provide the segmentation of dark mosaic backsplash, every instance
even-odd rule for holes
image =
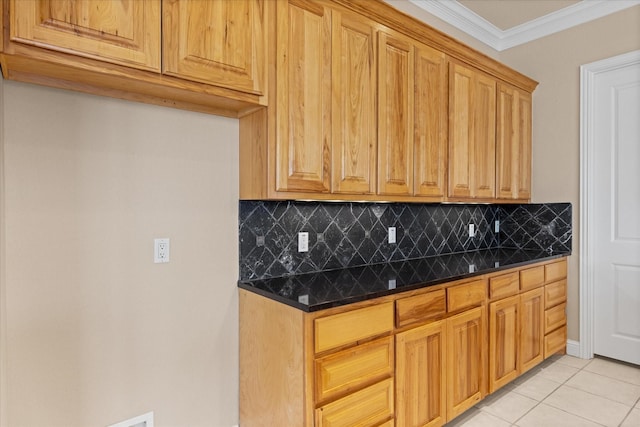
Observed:
[[[518,237],[511,238],[511,230],[524,238],[541,240],[535,249],[559,248],[559,243],[549,242],[550,236],[556,236],[569,225],[568,240],[562,235],[564,246],[571,246],[571,209],[569,204],[541,205],[521,205],[544,207],[563,205],[565,209],[553,207],[540,212],[545,216],[537,223],[529,217],[536,212],[528,209],[516,210],[519,205],[511,206],[487,205],[339,203],[285,201],[281,202],[241,201],[239,210],[240,280],[261,279],[387,262],[405,260],[472,250],[504,247],[529,248],[529,242],[517,242]],[[297,234],[300,230],[309,232],[309,252],[298,253]],[[388,244],[388,227],[396,226],[396,244]],[[494,233],[494,222],[504,217],[509,220],[501,225],[500,233]],[[468,236],[468,223],[474,223],[478,232],[472,239]],[[527,227],[518,227],[520,219],[527,217]],[[564,216],[562,220],[551,216],[556,213]],[[545,232],[535,232],[535,226],[543,228]],[[510,245],[501,244],[501,239]]]
[[[571,252],[572,246],[572,208],[570,203],[552,203],[544,204],[501,205],[500,210],[500,218],[501,224],[499,240],[502,247],[537,250],[545,251],[550,254]]]

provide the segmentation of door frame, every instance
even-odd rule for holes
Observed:
[[[580,333],[579,352],[578,356],[584,359],[590,359],[594,357],[595,330],[594,326],[595,302],[593,296],[595,285],[593,262],[594,256],[594,244],[593,239],[595,228],[593,221],[594,206],[591,194],[595,187],[595,183],[592,174],[594,170],[594,162],[595,134],[594,130],[595,108],[595,82],[598,74],[640,64],[640,49],[610,58],[580,66],[580,234],[579,270],[580,274],[579,286],[580,298]]]

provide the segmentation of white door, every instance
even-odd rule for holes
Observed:
[[[593,159],[592,178],[593,199],[591,252],[593,265],[594,295],[594,353],[600,355],[640,365],[640,61],[598,73],[595,77],[593,88]]]

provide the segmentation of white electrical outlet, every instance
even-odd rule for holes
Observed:
[[[476,231],[475,224],[469,224],[468,229],[469,238],[470,237],[475,237]]]
[[[298,252],[308,252],[308,248],[309,234],[308,232],[299,232],[298,235]]]
[[[154,240],[154,263],[168,263],[170,259],[170,238],[158,238]]]
[[[396,289],[396,279],[389,279],[388,282],[388,289],[391,290]]]
[[[396,227],[389,227],[388,230],[388,243],[392,244],[395,243],[396,243]]]
[[[499,233],[500,229],[500,221],[498,220],[496,220],[494,224],[494,229],[495,233]]]

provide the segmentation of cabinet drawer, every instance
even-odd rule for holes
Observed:
[[[545,359],[558,352],[565,349],[567,338],[567,331],[566,326],[564,326],[546,335],[544,339],[544,355]]]
[[[435,319],[442,315],[446,312],[445,295],[445,290],[441,289],[423,294],[400,299],[396,301],[396,325],[398,328],[415,323],[423,322],[430,319]]]
[[[544,266],[545,270],[545,282],[549,283],[555,281],[566,278],[567,276],[567,264],[566,260],[550,264]]]
[[[452,312],[471,307],[483,304],[485,302],[487,294],[487,284],[485,279],[473,281],[462,285],[452,287],[447,289],[447,311]]]
[[[372,306],[346,312],[326,317],[316,319],[314,323],[315,341],[315,351],[320,352],[334,348],[354,343],[360,340],[377,336],[389,332],[393,330],[393,302],[387,302]]]
[[[520,271],[520,289],[524,291],[535,288],[540,286],[544,283],[545,279],[545,271],[544,266],[536,267]]]
[[[545,311],[545,334],[547,334],[561,326],[566,325],[566,315],[565,311],[566,307],[566,303],[563,303],[556,306]]]
[[[545,286],[545,307],[547,309],[566,301],[566,287],[567,283],[566,279],[560,281],[549,284]]]
[[[316,387],[316,401],[322,401],[341,393],[356,389],[368,383],[391,376],[394,368],[394,354],[393,337],[387,337],[345,350],[322,358],[315,361]]]
[[[323,406],[316,410],[316,427],[371,426],[378,425],[392,418],[394,413],[394,402],[393,383],[392,379],[387,379],[343,398]]]
[[[493,300],[502,298],[517,294],[519,290],[519,272],[514,272],[512,273],[490,278],[489,281],[489,297]]]

